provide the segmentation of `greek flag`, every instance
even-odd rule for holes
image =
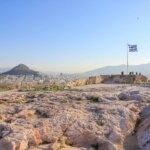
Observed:
[[[138,51],[137,46],[138,45],[128,45],[129,47],[129,52],[137,52]]]

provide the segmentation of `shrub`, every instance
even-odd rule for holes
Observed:
[[[0,92],[3,92],[11,90],[8,88],[0,88]]]
[[[100,149],[99,148],[99,144],[97,143],[90,146],[92,147],[96,150]]]
[[[93,96],[92,99],[93,102],[99,102],[99,97],[97,96]]]
[[[65,99],[61,102],[64,103],[69,103],[69,100]]]

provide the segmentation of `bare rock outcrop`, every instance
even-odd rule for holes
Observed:
[[[105,85],[97,87],[93,85],[92,87],[84,87],[82,89],[73,89],[70,91],[62,91],[42,93],[14,92],[8,92],[0,93],[0,150],[61,150],[125,150],[124,145],[127,136],[133,132],[140,116],[139,114],[144,107],[149,103],[147,95],[150,93],[147,87],[132,87],[125,85]],[[145,125],[138,130],[138,140],[141,147],[146,144],[144,140],[150,135],[145,132],[145,130],[149,132],[149,116],[150,112],[145,108],[143,120]],[[121,100],[119,94],[123,92],[126,94],[136,95],[140,93],[142,99],[132,99],[129,95],[125,99]]]
[[[112,84],[113,83],[118,83],[122,84],[127,83],[133,84],[134,83],[148,83],[148,78],[146,76],[142,75],[102,75],[100,76],[92,76],[87,79],[79,79],[72,82],[66,83],[65,86],[72,87],[80,86],[89,85],[96,84],[107,83],[111,84],[110,83]]]
[[[146,106],[143,110],[141,114],[141,122],[138,128],[138,132],[137,134],[138,138],[138,142],[142,150],[149,150],[150,148],[150,105],[148,106]]]

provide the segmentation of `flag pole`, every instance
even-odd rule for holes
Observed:
[[[129,50],[128,43],[127,41],[127,76],[128,74],[129,69],[128,71],[129,68],[129,59],[128,61],[129,57],[128,54]]]

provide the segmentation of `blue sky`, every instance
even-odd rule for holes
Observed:
[[[126,63],[126,48],[127,41],[131,44],[138,44],[139,53],[130,53],[129,60],[130,64],[149,63],[150,53],[150,41],[149,43],[150,35],[150,21],[149,17],[150,13],[150,0],[72,0],[1,0],[0,3],[0,67],[7,67],[14,66],[20,63],[26,64],[34,68],[44,71],[73,72],[81,72],[109,65],[118,65]]]

